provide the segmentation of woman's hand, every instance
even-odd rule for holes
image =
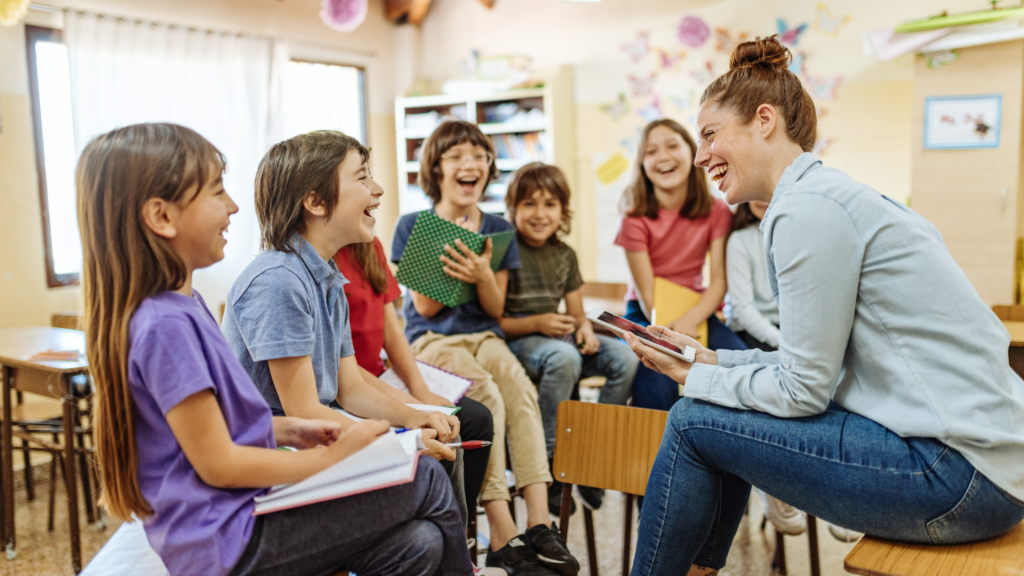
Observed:
[[[538,331],[546,336],[553,337],[565,335],[572,333],[576,328],[576,322],[571,316],[554,313],[547,313],[539,315],[536,319]]]
[[[279,417],[279,421],[275,429],[275,435],[279,446],[287,446],[299,449],[306,449],[331,445],[338,439],[342,432],[341,425],[336,421],[320,419],[307,419],[291,417]]]
[[[446,447],[436,439],[436,432],[431,429],[424,429],[421,433],[421,439],[425,447],[420,453],[434,458],[438,460],[444,459],[450,461],[455,461],[456,454],[454,449]]]
[[[576,341],[582,355],[590,355],[598,352],[600,348],[600,343],[595,334],[590,320],[583,320],[577,329],[576,334]]]
[[[442,255],[439,260],[445,265],[443,269],[449,276],[471,284],[480,284],[494,280],[494,274],[490,265],[493,248],[492,240],[488,237],[485,241],[483,254],[477,255],[464,244],[461,239],[456,239],[454,247],[446,245],[444,249],[448,256]]]
[[[646,331],[654,337],[666,339],[686,346],[690,346],[696,349],[695,359],[695,363],[701,363],[711,365],[718,365],[717,358],[717,353],[705,347],[695,339],[673,331],[663,326],[649,326]]]
[[[668,328],[675,333],[695,339],[698,337],[698,326],[701,322],[695,322],[685,314],[667,325]]]
[[[333,463],[341,460],[355,453],[369,445],[379,437],[389,431],[390,427],[387,422],[379,420],[363,420],[352,425],[332,444],[323,451]]]
[[[436,432],[439,441],[446,443],[450,442],[459,434],[460,424],[457,417],[447,415],[441,412],[421,412],[418,411],[403,424],[409,428],[419,428],[430,429]]]

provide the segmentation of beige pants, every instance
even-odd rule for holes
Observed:
[[[543,428],[540,415],[536,388],[515,355],[508,348],[505,341],[492,332],[486,332],[449,336],[428,332],[417,339],[411,346],[417,359],[472,380],[473,384],[466,395],[486,406],[493,414],[494,436],[487,470],[480,497],[481,501],[510,500],[506,479],[506,438],[518,488],[552,481],[548,466]]]

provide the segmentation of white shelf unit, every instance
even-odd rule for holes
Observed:
[[[428,96],[397,99],[395,104],[399,207],[400,214],[431,208],[431,203],[416,183],[420,168],[419,153],[423,144],[437,124],[448,118],[454,117],[474,123],[495,143],[497,139],[517,140],[522,137],[530,138],[535,143],[539,141],[543,152],[537,157],[517,157],[509,150],[502,150],[495,144],[496,164],[501,174],[498,180],[489,185],[479,206],[486,212],[500,214],[505,212],[504,198],[508,180],[513,172],[533,160],[559,165],[568,176],[574,172],[571,126],[572,110],[559,110],[567,100],[571,102],[571,83],[548,81],[545,87],[471,96]]]

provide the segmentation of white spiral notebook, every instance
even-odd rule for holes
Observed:
[[[368,446],[332,466],[297,483],[275,486],[266,494],[255,498],[256,505],[253,515],[260,515],[385,488],[411,482],[415,477],[419,454],[418,450],[422,448],[417,431],[397,435],[390,430]]]
[[[447,399],[454,404],[460,400],[474,381],[417,360],[416,364],[429,390],[434,393]],[[392,367],[380,375],[380,380],[389,385],[405,393],[410,393],[408,387]]]

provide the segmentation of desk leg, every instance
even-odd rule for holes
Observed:
[[[75,411],[77,407],[77,401],[72,391],[71,375],[63,374],[61,378],[63,396],[62,401],[63,413],[65,482],[67,495],[70,530],[72,561],[72,565],[75,575],[81,571],[81,556],[79,516],[77,485],[77,478],[75,470]],[[9,442],[5,442],[5,449],[8,449]]]
[[[2,454],[0,458],[2,465],[3,521],[3,532],[2,545],[8,559],[13,559],[16,553],[15,542],[14,515],[14,494],[13,477],[11,392],[16,374],[16,369],[4,365],[2,383],[3,413],[2,427],[0,425],[0,436],[2,436]]]

